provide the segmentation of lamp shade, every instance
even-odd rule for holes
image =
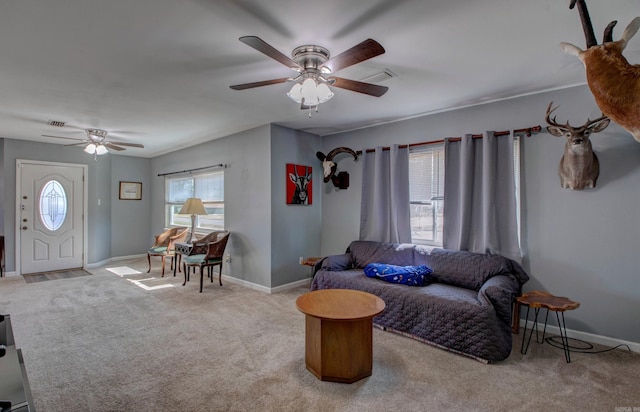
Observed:
[[[207,215],[207,212],[200,198],[188,198],[181,209],[177,214],[198,215]]]
[[[291,89],[287,94],[291,99],[297,103],[302,103],[302,97],[301,93],[302,85],[299,83],[295,83]]]
[[[314,78],[307,78],[301,83],[295,83],[287,94],[289,98],[290,98],[297,103],[302,103],[308,106],[316,106],[327,101],[333,97],[333,93],[326,83],[318,83]]]
[[[90,143],[83,149],[86,153],[91,154],[97,153],[96,152],[96,146],[94,143]]]
[[[332,98],[334,94],[330,89],[325,83],[320,83],[317,87],[316,92],[318,99],[319,103],[323,103],[327,101]]]
[[[105,145],[100,144],[96,146],[95,153],[98,155],[103,155],[109,152]]]

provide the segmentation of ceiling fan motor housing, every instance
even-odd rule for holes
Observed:
[[[295,48],[292,52],[292,59],[297,62],[302,70],[318,70],[325,62],[329,60],[330,56],[328,49],[315,45],[305,45]]]
[[[99,142],[103,141],[106,137],[107,133],[107,131],[99,129],[92,129],[90,128],[85,130],[88,136],[88,138],[95,142],[97,141]]]

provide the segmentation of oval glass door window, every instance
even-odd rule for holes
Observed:
[[[45,184],[41,192],[39,202],[39,212],[41,220],[45,227],[52,231],[54,231],[60,228],[64,222],[67,214],[67,197],[63,187],[57,180],[51,180]]]

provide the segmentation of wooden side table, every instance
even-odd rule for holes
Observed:
[[[543,291],[532,291],[516,298],[518,304],[527,306],[527,310],[524,333],[521,348],[521,353],[526,354],[531,340],[534,328],[536,329],[536,341],[539,343],[544,343],[549,311],[555,311],[563,349],[567,363],[570,363],[570,352],[564,316],[564,311],[576,309],[580,306],[580,303],[571,300],[565,297],[558,297]],[[542,340],[538,340],[538,317],[539,311],[543,308],[547,310],[545,318]],[[534,307],[535,317],[530,332],[526,347],[524,345],[527,333],[527,323],[529,316],[529,309]]]
[[[352,383],[372,375],[372,319],[386,308],[384,301],[376,296],[362,291],[341,289],[324,289],[306,293],[298,298],[296,302],[297,308],[306,315],[305,333],[306,337],[305,350],[305,358],[306,368],[320,380],[347,383]]]
[[[317,262],[323,259],[322,257],[307,257],[300,262],[301,265],[310,266],[311,268],[311,276],[312,278],[315,273],[315,266]]]

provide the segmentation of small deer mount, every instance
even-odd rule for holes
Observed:
[[[349,175],[346,171],[342,171],[336,174],[337,168],[337,164],[332,160],[339,154],[344,153],[351,154],[357,161],[357,153],[351,149],[346,147],[339,147],[332,150],[325,156],[322,152],[317,151],[316,155],[322,163],[325,183],[331,181],[336,188],[341,189],[347,189],[349,186]]]
[[[557,124],[555,115],[552,119],[550,114],[557,108],[552,108],[553,101],[547,106],[546,121],[549,125],[546,130],[553,136],[562,137],[566,139],[563,156],[561,158],[558,170],[561,182],[561,187],[576,190],[580,190],[592,188],[596,187],[596,181],[599,175],[599,161],[592,149],[592,145],[589,139],[590,134],[600,132],[606,128],[611,121],[605,116],[592,120],[587,119],[586,123],[578,127],[571,127],[568,121],[565,125]]]

